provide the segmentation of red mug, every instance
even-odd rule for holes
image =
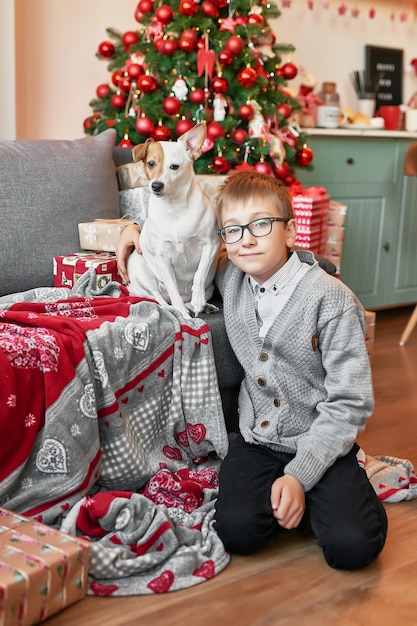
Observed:
[[[400,119],[400,115],[401,111],[399,106],[391,105],[383,105],[376,111],[375,116],[382,117],[384,120],[384,126],[386,130],[398,130]]]

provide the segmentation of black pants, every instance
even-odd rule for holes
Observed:
[[[358,448],[356,444],[347,455],[336,460],[316,485],[306,493],[306,511],[314,534],[327,562],[332,568],[355,569],[365,567],[376,559],[384,546],[387,530],[387,515],[363,469],[358,464],[356,456]],[[241,554],[250,554],[263,547],[272,536],[283,529],[272,515],[270,496],[272,484],[280,476],[293,455],[276,452],[265,447],[246,443],[239,434],[231,445],[230,449],[221,466],[219,477],[219,494],[217,502],[215,527],[227,550]]]

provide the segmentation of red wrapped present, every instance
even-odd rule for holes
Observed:
[[[310,249],[314,252],[319,254],[323,254],[326,243],[330,197],[327,193],[326,189],[322,187],[311,187],[303,189],[302,193],[293,196],[292,199],[294,215],[296,219],[298,232],[297,231],[296,245]]]
[[[110,253],[90,252],[81,252],[63,256],[54,257],[54,286],[72,288],[79,277],[93,267],[96,275],[96,283],[95,288],[100,289],[111,281],[123,282],[117,270],[117,263],[115,254]]]
[[[45,525],[13,513],[4,509],[0,509],[0,624],[10,626],[27,626],[38,623],[67,606],[83,598],[86,592],[89,556],[89,544],[86,540],[67,535]]]

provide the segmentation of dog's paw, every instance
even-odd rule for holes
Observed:
[[[219,309],[216,305],[209,303],[205,303],[197,312],[190,302],[187,306],[188,309],[194,317],[198,317],[201,313],[210,314],[218,313]]]
[[[210,303],[206,303],[206,304],[203,308],[202,312],[208,314],[213,314],[219,312],[219,307],[218,307],[215,305]]]

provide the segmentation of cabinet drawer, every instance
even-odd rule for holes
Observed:
[[[396,181],[398,173],[398,148],[392,140],[374,139],[361,140],[344,138],[324,139],[313,137],[308,141],[314,152],[314,170],[311,172],[316,180],[336,182],[368,183],[377,182],[385,183]]]

